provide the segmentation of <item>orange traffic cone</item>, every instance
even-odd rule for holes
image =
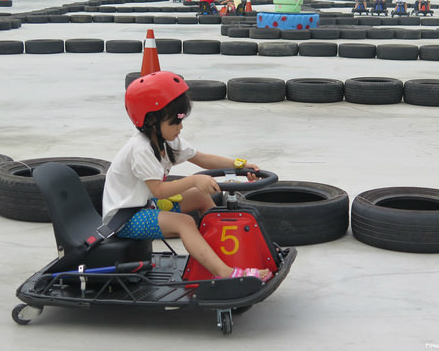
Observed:
[[[245,10],[245,12],[252,12],[252,10],[251,1],[249,0],[247,0]]]
[[[144,51],[141,72],[140,76],[144,76],[151,73],[155,72],[160,71],[160,67],[158,58],[158,54],[153,30],[149,29],[147,32],[147,36],[144,45]]]

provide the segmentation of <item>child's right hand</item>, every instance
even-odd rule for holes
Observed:
[[[199,174],[201,175],[193,175],[194,179],[194,186],[202,192],[202,193],[207,194],[212,194],[216,192],[220,192],[221,191],[217,183],[213,177],[207,175],[203,175]]]

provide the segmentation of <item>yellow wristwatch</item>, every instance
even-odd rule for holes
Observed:
[[[238,158],[236,158],[234,162],[234,168],[236,169],[240,169],[244,168],[244,167],[247,162],[247,160]]]

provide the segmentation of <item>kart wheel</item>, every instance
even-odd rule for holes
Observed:
[[[223,334],[226,335],[230,334],[232,333],[232,329],[233,327],[231,314],[227,312],[223,312],[222,314],[221,312],[221,323],[222,321],[221,329]]]
[[[420,253],[439,253],[439,189],[411,187],[390,187],[370,190],[359,194],[354,200],[352,206],[352,230],[355,238],[363,243],[384,249],[407,252]]]
[[[48,162],[57,162],[68,165],[78,174],[90,197],[96,209],[100,214],[102,203],[102,196],[106,172],[111,162],[97,159],[77,157],[78,158],[67,158],[57,157],[55,158],[47,158],[33,159],[14,162],[4,162],[0,164],[0,215],[4,217],[23,221],[44,222],[51,222],[46,204],[41,193],[31,175],[32,170],[42,164]]]
[[[13,310],[12,311],[12,318],[17,324],[22,325],[27,325],[33,319],[40,315],[43,309],[42,307],[33,307],[26,304],[18,304],[20,305],[15,306]]]

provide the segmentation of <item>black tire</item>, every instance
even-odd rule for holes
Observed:
[[[287,100],[302,102],[321,103],[326,103],[342,101],[344,96],[344,82],[335,79],[315,78],[299,78],[297,79],[291,79],[286,82],[286,96]]]
[[[221,24],[221,17],[217,15],[200,15],[198,18],[198,22],[201,24]]]
[[[394,187],[369,190],[358,195],[354,200],[352,206],[352,230],[355,238],[364,243],[377,247],[390,250],[419,253],[439,253],[439,190],[435,189],[410,187]]]
[[[414,40],[421,39],[421,31],[417,30],[403,29],[396,29],[394,32],[394,37],[395,39]]]
[[[131,82],[140,77],[141,73],[140,71],[135,71],[137,72],[132,72],[128,73],[125,77],[125,89],[127,89],[127,88]]]
[[[0,154],[0,163],[12,161],[14,160],[10,157],[6,155]]]
[[[114,18],[114,22],[117,23],[135,23],[136,17],[134,16],[115,16]]]
[[[228,28],[227,33],[228,36],[234,38],[245,38],[249,37],[249,35],[250,27],[237,27],[233,26]]]
[[[168,16],[155,16],[154,19],[154,23],[157,24],[175,24],[176,22],[176,17]]]
[[[182,41],[178,39],[169,39],[164,38],[160,39],[155,39],[158,54],[176,54],[181,53],[182,49]]]
[[[340,37],[340,30],[337,28],[311,28],[309,30],[311,34],[311,39],[339,39]]]
[[[275,28],[251,28],[249,31],[249,36],[250,38],[259,39],[279,39],[281,31],[279,29]]]
[[[345,100],[352,103],[367,104],[391,104],[398,103],[401,101],[403,94],[403,82],[397,79],[382,77],[361,77],[345,80]]]
[[[365,29],[361,29],[355,28],[353,29],[340,29],[340,34],[339,32],[340,38],[341,39],[365,39],[367,35],[367,30]]]
[[[225,42],[221,42],[220,47],[221,54],[226,55],[257,55],[258,51],[258,45],[256,42],[244,41],[229,41]]]
[[[420,24],[420,18],[418,17],[412,17],[406,16],[408,17],[400,16],[398,19],[398,24],[401,25],[410,25],[419,26]]]
[[[56,39],[34,39],[30,40],[25,40],[25,52],[28,54],[49,54],[64,53],[64,41]]]
[[[71,22],[71,16],[63,15],[51,15],[48,17],[48,21],[51,23],[67,23]],[[90,15],[91,21],[90,21],[91,23],[92,19]]]
[[[376,46],[372,44],[348,43],[340,43],[338,49],[340,57],[355,58],[375,58],[376,54]]]
[[[105,44],[104,45],[104,40],[100,39],[89,39],[66,39],[65,44],[66,52],[75,53],[92,53],[103,52]]]
[[[114,15],[94,15],[93,18],[93,22],[98,23],[113,23],[114,21]]]
[[[258,51],[259,55],[264,56],[296,56],[298,53],[298,44],[294,43],[286,42],[288,43],[280,42],[263,42],[258,44]]]
[[[404,44],[380,44],[382,45],[377,45],[376,50],[376,54],[377,58],[381,59],[396,60],[418,60],[419,50],[418,46],[414,45]]]
[[[197,101],[208,101],[224,99],[226,96],[226,84],[220,81],[208,80],[185,80],[189,87],[188,93],[192,100]]]
[[[141,41],[139,40],[110,40],[105,43],[106,48],[106,52],[111,53],[138,53],[142,52],[143,46]]]
[[[220,41],[218,40],[186,40],[184,41],[183,42],[183,53],[190,54],[220,54]]]
[[[227,90],[228,98],[233,101],[262,103],[269,102],[276,102],[285,100],[285,83],[283,80],[274,78],[259,78],[249,77],[247,78],[234,78],[229,80],[227,84]]]
[[[426,29],[422,29],[420,30],[421,34],[421,39],[438,39],[439,37],[439,32],[438,30]]]
[[[0,31],[5,30],[10,30],[12,27],[11,21],[7,20],[0,20]]]
[[[26,23],[39,24],[44,23],[48,23],[48,16],[46,15],[27,15],[26,18]]]
[[[92,15],[70,15],[70,22],[75,23],[92,23],[93,19]]]
[[[437,18],[429,17],[431,18],[422,18],[421,21],[421,25],[426,26],[439,26],[439,18],[435,17]]]
[[[6,40],[4,41],[0,41],[0,55],[3,54],[22,54],[24,50],[24,45],[22,41],[10,40]]]
[[[404,101],[409,104],[425,106],[439,106],[439,79],[417,79],[413,80],[409,80],[404,83]]]
[[[49,158],[33,159],[16,162],[15,161],[0,163],[0,215],[4,217],[22,221],[43,222],[50,222],[50,219],[45,202],[40,192],[31,175],[31,170],[40,165],[47,162],[57,162],[66,164],[72,168],[77,172],[89,195],[96,209],[101,213],[102,201],[102,196],[106,173],[111,162],[97,159],[85,158],[58,158]]]
[[[135,19],[135,23],[154,23],[154,16],[136,16]]]
[[[419,49],[419,59],[424,60],[439,61],[439,45],[421,45]]]
[[[372,39],[393,39],[394,37],[394,30],[389,28],[372,28],[367,30],[367,38]]]
[[[360,17],[358,20],[358,24],[361,25],[373,26],[377,26],[381,25],[381,18],[377,17]]]
[[[311,34],[309,30],[282,30],[281,33],[281,38],[287,40],[307,40],[311,38]]]
[[[391,18],[382,18],[381,20],[381,24],[382,26],[391,25],[389,26],[399,25],[399,23],[398,18],[394,18],[390,17]]]
[[[337,56],[337,43],[314,42],[303,42],[299,44],[299,55],[302,56],[324,57]]]
[[[183,17],[177,17],[176,22],[177,20],[177,24],[197,24],[198,22],[198,18],[194,16],[195,17],[191,17],[185,16]]]
[[[273,241],[282,246],[308,245],[325,242],[337,239],[345,235],[349,224],[349,199],[346,192],[338,188],[328,185],[310,182],[292,181],[281,181],[259,190],[238,194],[238,207],[245,207],[249,206],[257,209],[261,217],[262,223],[269,236]]]
[[[99,8],[99,12],[106,13],[115,13],[117,10],[118,9],[114,6],[100,6]]]

